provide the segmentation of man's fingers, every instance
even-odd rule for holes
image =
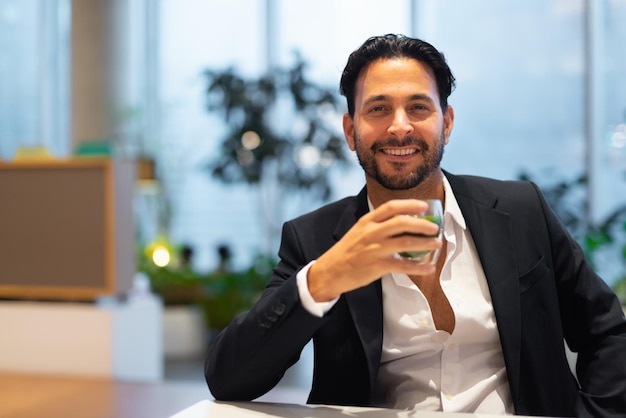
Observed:
[[[416,199],[398,199],[389,201],[365,215],[375,222],[383,222],[392,218],[398,215],[403,215],[418,214],[423,212],[428,209],[428,204],[424,201]]]

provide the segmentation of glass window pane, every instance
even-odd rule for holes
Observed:
[[[411,23],[410,0],[391,0],[383,2],[370,0],[322,0],[306,2],[301,1],[281,0],[276,10],[278,22],[274,36],[269,38],[275,41],[274,46],[278,52],[279,63],[283,65],[289,64],[293,58],[293,51],[298,50],[311,65],[311,76],[320,81],[338,87],[340,76],[349,54],[369,37],[389,33],[400,33],[410,35]]]
[[[221,118],[210,114],[205,107],[205,79],[202,74],[207,68],[222,69],[233,66],[248,74],[257,74],[265,68],[264,4],[255,0],[161,0],[160,5],[159,51],[160,107],[160,137],[151,139],[157,142],[157,166],[162,180],[162,190],[169,206],[170,218],[167,225],[170,237],[175,243],[190,245],[194,250],[194,267],[205,272],[217,266],[217,246],[225,242],[232,247],[235,266],[245,264],[258,250],[263,232],[259,231],[257,213],[254,209],[259,205],[258,195],[252,189],[238,185],[223,185],[212,178],[205,164],[219,155],[219,141],[224,130]]]
[[[65,0],[40,1],[36,0],[0,0],[0,159],[12,159],[18,147],[28,147],[39,146],[46,147],[54,156],[65,156],[69,148],[68,130],[69,122],[68,112],[69,84],[69,3]]]
[[[161,110],[158,162],[166,175],[165,188],[172,207],[171,232],[173,240],[195,244],[203,266],[215,265],[214,250],[221,241],[234,244],[235,257],[258,250],[268,232],[260,227],[258,205],[263,204],[255,190],[240,186],[224,186],[198,167],[217,155],[224,121],[205,110],[203,69],[218,69],[233,65],[248,75],[262,74],[270,64],[286,67],[293,62],[295,50],[306,60],[311,79],[335,90],[349,53],[370,36],[389,32],[415,35],[429,41],[445,53],[456,76],[457,88],[449,101],[455,110],[455,126],[442,166],[455,173],[484,175],[504,179],[517,177],[524,170],[546,184],[580,175],[586,170],[585,107],[585,2],[581,0],[535,0],[514,3],[491,0],[408,1],[392,0],[387,2],[322,0],[314,2],[272,1],[268,2],[212,0],[161,0],[159,61]],[[606,1],[607,93],[606,125],[613,129],[626,122],[624,67],[624,1]],[[355,160],[353,170],[337,179],[336,197],[358,192],[365,180]],[[624,147],[606,146],[614,171],[624,170]]]
[[[608,185],[609,193],[623,197],[622,201],[626,200],[626,50],[624,46],[626,42],[626,1],[607,1],[606,23],[603,27],[605,31],[603,35],[605,42],[605,79],[606,101],[604,105],[606,116],[603,122],[606,127],[606,134],[605,141],[607,154],[606,159],[607,163],[604,167],[608,173]],[[616,186],[621,188],[615,190]]]
[[[0,40],[2,44],[0,50],[0,127],[0,154],[4,158],[11,158],[19,145],[31,146],[40,145],[38,126],[39,91],[37,83],[32,81],[38,79],[37,74],[39,54],[33,53],[38,50],[37,26],[38,20],[38,2],[34,0],[20,2],[3,0],[0,4]]]
[[[626,50],[624,46],[626,42],[626,0],[610,0],[602,2],[605,7],[599,21],[598,43],[602,49],[600,56],[601,85],[600,124],[603,131],[598,139],[601,143],[598,149],[599,154],[596,177],[595,194],[598,198],[596,218],[600,221],[610,216],[618,207],[626,205]],[[626,230],[624,224],[626,217],[621,216],[621,223],[617,223],[610,229],[615,243],[599,251],[595,260],[604,278],[611,284],[620,279],[626,279]]]
[[[449,100],[455,111],[455,127],[442,165],[452,172],[485,175],[500,178],[514,178],[523,170],[536,173],[547,168],[555,168],[569,175],[582,173],[584,161],[584,46],[582,1],[551,1],[537,0],[520,2],[474,1],[470,2],[459,0],[442,3],[435,0],[424,0],[419,2],[417,27],[418,35],[429,41],[444,52],[457,79],[457,87]]]

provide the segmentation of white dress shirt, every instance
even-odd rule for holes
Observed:
[[[444,178],[445,200],[444,237],[447,242],[447,252],[440,278],[442,288],[450,303],[455,316],[455,327],[452,334],[436,329],[427,299],[406,274],[392,273],[382,277],[383,312],[383,340],[382,355],[375,393],[375,400],[378,405],[389,408],[506,414],[514,413],[495,316],[485,276],[472,239],[448,181]],[[320,317],[332,307],[336,301],[316,303],[308,291],[306,276],[311,263],[297,274],[298,288],[303,305],[312,313]]]

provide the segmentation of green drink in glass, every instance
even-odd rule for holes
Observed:
[[[437,237],[441,238],[443,234],[443,206],[441,200],[435,199],[429,199],[425,201],[429,204],[428,210],[423,213],[411,216],[414,216],[425,219],[431,222],[436,223],[439,227],[437,234],[428,237]],[[435,263],[439,257],[440,249],[430,251],[408,251],[397,253],[400,257],[420,263]],[[422,236],[426,236],[422,234],[411,234],[409,235]]]

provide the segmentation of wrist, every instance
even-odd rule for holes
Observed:
[[[307,286],[312,297],[316,302],[327,302],[335,299],[341,294],[332,291],[332,282],[327,279],[329,275],[324,273],[323,266],[319,263],[314,263],[309,269],[307,273]]]

